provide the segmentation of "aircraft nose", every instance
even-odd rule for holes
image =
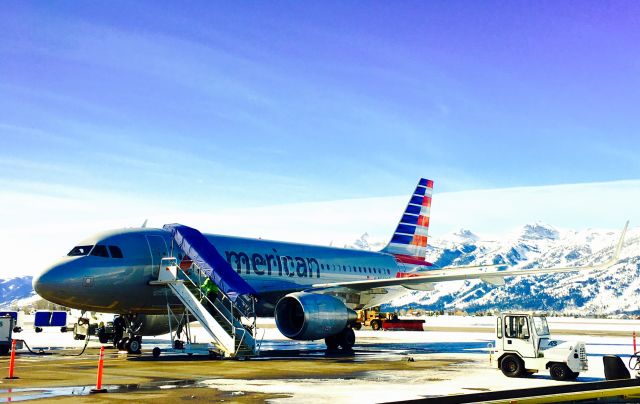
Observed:
[[[68,264],[61,263],[57,263],[46,269],[39,275],[33,278],[32,283],[33,288],[36,293],[43,298],[51,302],[61,304],[60,301],[64,299],[66,289],[68,293],[68,277],[65,268]]]

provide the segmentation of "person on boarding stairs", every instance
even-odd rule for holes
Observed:
[[[218,296],[219,292],[219,289],[215,283],[209,278],[207,278],[203,283],[201,286],[201,290],[202,290],[204,296],[205,296],[212,302],[216,300]]]

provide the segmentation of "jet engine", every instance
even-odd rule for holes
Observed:
[[[131,326],[135,334],[146,336],[152,336],[161,335],[170,332],[171,328],[169,325],[169,319],[167,315],[137,315],[133,320]]]
[[[349,323],[357,320],[357,314],[346,306],[340,299],[329,295],[300,292],[287,294],[277,302],[275,309],[275,321],[280,332],[288,338],[296,340],[315,340],[338,334],[346,328]]]

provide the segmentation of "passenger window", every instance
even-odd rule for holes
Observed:
[[[112,245],[108,247],[112,258],[123,258],[123,255],[121,249],[117,246],[112,246]]]
[[[107,250],[107,247],[103,245],[96,245],[92,251],[91,251],[90,255],[109,258],[109,254]]]

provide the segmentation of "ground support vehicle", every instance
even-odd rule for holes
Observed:
[[[426,320],[416,319],[399,319],[396,317],[395,319],[385,320],[382,323],[382,328],[385,330],[394,330],[401,331],[399,330],[408,331],[422,331],[424,330],[423,326]]]
[[[374,330],[378,330],[382,329],[387,330],[398,330],[423,331],[424,320],[415,320],[399,319],[397,313],[393,312],[380,312],[378,306],[373,308],[365,309],[357,312],[358,316],[356,322],[353,326],[354,329],[358,330],[363,326],[369,326]]]
[[[588,369],[585,343],[576,341],[562,341],[552,340],[550,335],[547,321],[545,316],[528,313],[501,313],[496,320],[496,341],[492,353],[492,363],[508,377],[520,377],[547,370],[554,380],[572,380],[577,378],[580,372]]]
[[[99,341],[104,344],[109,342],[113,342],[114,337],[115,333],[113,322],[114,321],[110,321],[106,323],[101,323],[96,327],[95,332],[96,336],[97,336]]]
[[[0,316],[0,355],[7,355],[11,348],[12,340],[12,336],[13,330],[15,326],[15,320],[11,315]]]

